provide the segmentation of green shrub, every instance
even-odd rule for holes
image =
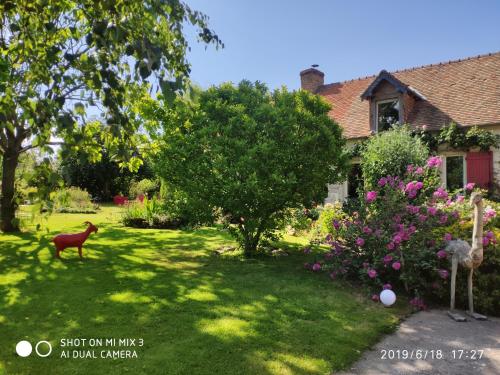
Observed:
[[[381,133],[369,139],[365,147],[361,152],[363,177],[366,188],[371,188],[375,187],[380,178],[387,176],[404,176],[408,165],[423,165],[428,157],[429,151],[426,145],[418,137],[413,137],[411,132],[407,126],[401,126]]]
[[[294,209],[290,209],[288,214],[286,216],[285,222],[286,228],[289,233],[296,234],[302,234],[310,230],[313,226],[320,216],[321,208],[314,208],[310,209],[302,208],[298,208]]]
[[[159,191],[159,185],[158,181],[153,180],[149,179],[143,179],[139,181],[132,181],[129,191],[129,195],[132,199],[142,195],[146,196],[150,198]]]
[[[314,224],[314,231],[317,237],[324,238],[329,234],[333,234],[334,228],[333,223],[335,221],[339,222],[343,220],[347,217],[343,210],[341,202],[336,202],[332,204],[330,203],[327,204],[321,209],[318,221]]]
[[[61,213],[96,213],[98,206],[92,203],[89,193],[76,187],[71,187],[58,190],[51,194],[51,200],[53,203],[53,211]]]
[[[127,205],[122,217],[122,223],[126,226],[140,228],[174,229],[187,225],[187,221],[174,213],[168,212],[168,208],[163,201],[159,200],[154,196],[151,200],[146,197],[143,202],[132,202]]]

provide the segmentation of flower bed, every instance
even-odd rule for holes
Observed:
[[[405,176],[388,176],[380,178],[376,189],[365,192],[365,198],[358,211],[354,211],[347,217],[339,220],[335,219],[331,224],[331,230],[324,242],[331,247],[323,258],[305,266],[314,271],[327,271],[332,279],[344,277],[360,281],[370,289],[373,294],[372,298],[378,301],[378,294],[383,289],[394,289],[398,291],[404,291],[413,297],[412,304],[418,308],[426,308],[426,300],[438,300],[444,303],[449,301],[449,287],[450,263],[447,254],[444,250],[449,240],[459,238],[469,242],[472,234],[471,206],[468,201],[468,196],[475,186],[468,185],[464,194],[452,195],[440,186],[438,167],[442,164],[440,157],[431,157],[425,166],[408,165]],[[498,227],[494,203],[486,201],[484,240],[485,263],[475,273],[478,280],[483,269],[487,271],[492,264],[500,263],[496,243],[496,235],[492,229]],[[499,302],[493,302],[488,306],[481,305],[479,298],[475,305],[486,309],[488,313],[500,311]],[[495,276],[500,269],[496,268],[486,283],[499,281]],[[457,299],[463,302],[464,290],[459,289]],[[497,290],[498,283],[489,286],[490,290]],[[460,269],[458,274],[465,274],[464,270]]]

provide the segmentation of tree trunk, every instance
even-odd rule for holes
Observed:
[[[19,230],[19,227],[15,217],[17,205],[15,201],[15,174],[18,164],[19,154],[15,152],[7,152],[3,155],[2,164],[2,180],[0,204],[0,229],[4,232],[14,232]]]

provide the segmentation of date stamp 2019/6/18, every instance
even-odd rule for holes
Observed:
[[[464,350],[460,349],[448,350],[436,349],[380,349],[380,359],[385,360],[444,360],[442,359],[451,360],[482,360],[484,353],[484,349],[478,349]]]

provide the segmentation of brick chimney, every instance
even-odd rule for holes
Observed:
[[[301,82],[301,87],[303,90],[307,90],[311,92],[315,93],[318,88],[324,84],[324,73],[317,69],[316,70],[317,65],[313,65],[313,67],[300,72]]]

